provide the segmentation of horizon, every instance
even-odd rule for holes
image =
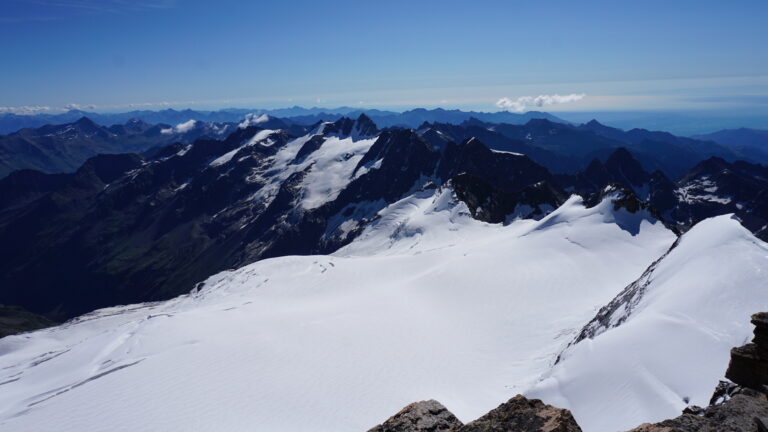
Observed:
[[[731,4],[685,1],[671,5],[657,0],[636,5],[619,5],[602,1],[579,4],[562,1],[542,5],[491,1],[478,8],[465,8],[458,2],[428,2],[375,5],[344,1],[329,6],[300,1],[289,4],[243,4],[226,0],[213,8],[201,0],[142,0],[137,2],[81,0],[11,0],[2,5],[2,45],[7,63],[0,74],[0,112],[60,112],[72,108],[101,113],[164,108],[207,110],[260,106],[262,110],[294,106],[342,106],[399,111],[420,107],[494,112],[501,109],[513,112],[714,111],[768,113],[768,59],[758,54],[768,42],[762,19],[768,12],[768,4],[759,0]]]

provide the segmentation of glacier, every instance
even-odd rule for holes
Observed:
[[[584,325],[676,243],[677,236],[641,209],[636,214],[615,206],[610,197],[588,209],[577,195],[541,220],[517,220],[506,225],[474,221],[465,205],[456,200],[450,187],[421,190],[384,208],[357,239],[332,255],[275,257],[212,276],[186,295],[167,301],[101,309],[53,328],[0,339],[0,429],[19,431],[253,430],[266,431],[364,431],[412,401],[437,398],[463,421],[473,419],[518,393],[542,397],[545,402],[570,408],[580,422],[596,413],[611,419],[584,423],[586,432],[602,431],[621,422],[619,409],[661,395],[661,402],[643,405],[625,421],[649,421],[681,405],[678,396],[688,394],[696,401],[722,375],[729,347],[740,343],[748,330],[748,314],[765,307],[766,246],[729,218],[716,218],[692,229],[666,257],[655,284],[624,324],[568,347]],[[653,349],[674,348],[674,355],[649,357],[642,374],[628,360]],[[686,374],[674,374],[698,354],[713,357]],[[686,345],[681,342],[704,322],[706,331]],[[744,299],[755,295],[763,302],[745,304]],[[690,299],[697,287],[703,290],[699,298]],[[677,287],[676,276],[691,284]],[[709,322],[701,315],[714,312]]]

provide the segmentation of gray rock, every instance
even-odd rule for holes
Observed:
[[[628,432],[750,432],[759,431],[759,427],[768,424],[768,397],[763,393],[752,389],[742,388],[724,403],[706,408],[698,414],[685,413],[678,417],[653,424],[644,424]]]
[[[528,399],[521,395],[518,395],[478,419],[460,428],[455,432],[582,432],[569,410],[557,408],[546,404],[537,399]]]
[[[740,347],[733,348],[731,352],[731,360],[725,377],[740,385],[760,390],[768,384],[768,313],[762,312],[753,315],[751,321],[755,326],[753,342]]]
[[[369,430],[369,432],[426,432],[449,431],[461,427],[462,423],[445,407],[435,400],[428,400],[410,404],[381,424]]]

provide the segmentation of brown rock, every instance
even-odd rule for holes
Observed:
[[[760,312],[752,315],[751,321],[755,326],[753,343],[757,345],[759,355],[764,359],[768,359],[768,312]]]
[[[751,343],[731,350],[731,360],[726,375],[727,378],[740,385],[756,389],[760,389],[764,385],[768,384],[768,360],[759,356],[758,345]]]
[[[768,399],[765,394],[754,390],[743,388],[722,404],[706,408],[699,415],[689,414],[683,414],[679,417],[652,424],[644,424],[628,432],[749,432],[758,431],[758,421],[761,426],[768,423]]]
[[[429,432],[448,431],[452,429],[461,427],[462,423],[445,407],[435,400],[429,400],[410,404],[381,424],[369,430],[368,432]]]
[[[761,389],[768,384],[768,313],[762,312],[753,315],[751,321],[755,326],[754,332],[755,336],[753,342],[731,350],[731,360],[728,369],[726,373],[726,377],[737,384],[755,389]]]
[[[544,404],[540,399],[528,399],[521,395],[518,395],[478,419],[460,428],[455,432],[581,432],[580,428],[569,411]]]

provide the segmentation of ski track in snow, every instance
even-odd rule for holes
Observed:
[[[506,226],[486,224],[472,219],[463,204],[455,202],[450,189],[420,192],[386,207],[355,241],[331,256],[290,256],[266,260],[210,277],[198,291],[164,302],[102,309],[55,328],[0,339],[0,429],[18,431],[254,430],[261,431],[365,431],[413,401],[433,398],[441,401],[464,422],[475,418],[509,398],[536,385],[542,374],[551,382],[561,364],[549,375],[555,358],[597,311],[637,277],[676,240],[674,234],[646,217],[613,210],[609,201],[587,210],[576,196],[541,221],[519,220]],[[563,380],[557,380],[554,391],[537,390],[550,403],[574,401]],[[669,386],[651,365],[642,376],[657,377],[654,388]],[[596,405],[616,394],[595,392],[589,398]],[[585,344],[592,345],[622,329],[618,327]],[[332,164],[349,162],[353,157],[326,159]],[[317,185],[324,190],[337,188],[335,181]],[[572,403],[577,418],[588,409]],[[621,383],[630,394],[637,382]],[[299,142],[285,149],[295,155]],[[677,396],[671,390],[667,403]]]

